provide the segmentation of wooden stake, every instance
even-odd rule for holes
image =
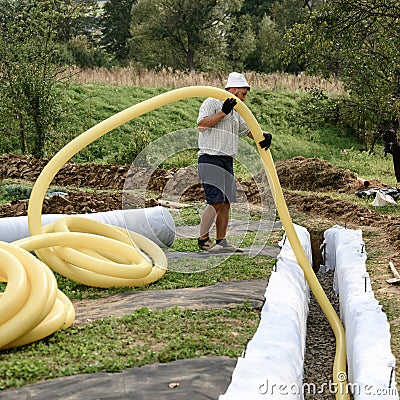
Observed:
[[[398,271],[396,269],[392,261],[390,261],[389,264],[389,266],[394,276],[395,277],[386,281],[386,282],[390,284],[399,284],[400,282],[400,275]]]

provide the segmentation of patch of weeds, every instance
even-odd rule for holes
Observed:
[[[183,208],[176,210],[171,210],[176,226],[188,225],[189,226],[195,226],[200,224],[202,209],[205,205],[194,204],[189,207]]]
[[[33,188],[33,186],[20,183],[12,183],[6,184],[0,186],[0,203],[6,203],[13,200],[25,200],[29,199]],[[46,194],[50,194],[56,192],[66,192],[65,187],[58,186],[54,186],[49,188]]]
[[[54,273],[57,281],[58,287],[68,298],[72,300],[93,299],[108,296],[106,295],[117,293],[122,291],[133,290],[133,288],[113,288],[107,289],[88,286],[73,281],[55,272]]]
[[[30,195],[32,191],[32,187],[30,186],[19,184],[7,184],[0,187],[0,198],[4,201],[2,202],[7,202],[13,200],[22,200],[29,199]]]
[[[260,211],[250,210],[242,210],[237,208],[233,208],[231,213],[231,217],[235,219],[242,220],[259,221],[262,217],[262,212]]]
[[[187,239],[176,239],[170,248],[170,251],[183,252],[199,252],[197,238],[189,238]]]
[[[255,245],[276,245],[277,243],[275,237],[271,237],[271,232],[252,232],[246,234],[231,236],[228,237],[229,242],[237,246],[244,247],[249,247]],[[179,239],[175,240],[170,249],[171,251],[184,252],[198,252],[200,251],[197,244],[197,238],[187,238],[183,239]]]
[[[183,273],[168,271],[164,277],[160,280],[147,287],[145,286],[137,289],[143,290],[152,288],[155,289],[175,289],[189,287],[201,287],[213,285],[219,282],[238,280],[265,279],[269,277],[275,263],[275,259],[259,256],[251,257],[236,255],[232,255],[223,262],[215,267],[201,272]]]

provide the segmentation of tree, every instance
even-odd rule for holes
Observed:
[[[53,1],[53,11],[57,11],[58,18],[56,22],[57,30],[57,41],[63,43],[67,43],[77,37],[82,36],[90,36],[94,34],[98,28],[98,18],[99,4],[94,0],[62,0],[62,1]]]
[[[282,34],[283,34],[294,25],[298,23],[303,23],[310,11],[309,7],[313,7],[307,1],[301,0],[281,0],[279,1],[274,1],[271,5],[269,14],[271,18],[275,23],[279,29]]]
[[[240,11],[240,15],[249,15],[253,22],[253,29],[255,29],[263,19],[265,15],[269,15],[269,11],[270,7],[275,0],[243,0],[243,4]]]
[[[244,0],[240,14],[250,16],[253,23],[253,30],[256,34],[256,51],[247,59],[247,68],[253,70],[265,72],[284,71],[292,73],[299,72],[300,68],[295,59],[285,65],[281,59],[281,52],[286,46],[285,32],[296,24],[303,23],[308,17],[311,11],[315,9],[322,0],[306,1],[308,0],[271,0],[267,1],[251,0]]]
[[[279,57],[281,50],[282,52],[283,34],[278,29],[275,22],[269,16],[265,15],[260,24],[257,43],[257,55],[258,71],[271,72],[280,70]]]
[[[131,30],[132,38],[130,42],[132,58],[149,68],[162,67],[170,67],[174,69],[182,69],[192,71],[199,69],[205,70],[220,65],[221,61],[225,59],[226,51],[226,35],[230,29],[232,21],[232,13],[240,9],[242,0],[233,0],[229,2],[222,0],[199,0],[195,1],[187,0],[140,0],[132,7],[132,21]]]
[[[57,40],[60,48],[57,54],[57,62],[68,64],[73,64],[83,68],[101,67],[110,65],[110,58],[103,48],[101,43],[102,33],[100,29],[101,16],[101,7],[99,2],[92,0],[64,0],[53,3],[60,17],[56,22],[57,30]]]
[[[254,51],[256,47],[256,35],[253,30],[251,20],[249,15],[243,14],[236,18],[237,22],[233,24],[231,29],[227,36],[228,40],[227,47],[228,45],[228,58],[230,66],[235,70],[245,70],[247,65],[247,61]]]
[[[331,0],[315,11],[306,23],[295,26],[288,36],[289,44],[286,54],[290,57],[297,56],[305,62],[309,71],[327,75],[335,74],[340,77],[351,96],[353,126],[362,137],[372,133],[376,138],[384,129],[397,127],[400,115],[400,26],[398,22],[400,11],[400,3],[396,0],[354,0],[350,2],[346,0]]]
[[[137,0],[107,0],[103,7],[103,14],[101,19],[102,31],[103,35],[102,39],[102,43],[105,47],[107,52],[111,54],[119,61],[124,62],[128,60],[129,52],[129,48],[128,43],[131,37],[130,27],[131,19],[131,11],[133,4],[137,2]]]
[[[2,110],[2,118],[3,126],[1,127],[2,145],[9,143],[11,138],[17,139],[19,146],[18,150],[24,153],[29,153],[39,158],[43,156],[46,141],[50,133],[57,125],[61,110],[60,106],[61,96],[58,84],[57,77],[63,70],[52,62],[58,48],[56,44],[57,30],[56,22],[62,18],[61,10],[55,10],[55,1],[49,0],[2,0],[0,4],[0,95]]]

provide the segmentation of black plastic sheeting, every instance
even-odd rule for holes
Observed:
[[[375,198],[377,192],[379,192],[386,195],[390,195],[396,202],[400,197],[400,188],[394,187],[390,187],[392,188],[383,188],[377,189],[379,188],[373,188],[365,190],[359,191],[355,193],[358,197],[363,198]]]
[[[71,377],[61,378],[16,389],[0,391],[0,399],[5,400],[119,400],[133,399],[138,400],[153,400],[157,399],[174,400],[197,400],[218,399],[219,395],[224,394],[229,386],[232,374],[237,362],[237,358],[221,357],[200,357],[200,358],[181,360],[163,364],[151,364],[130,369],[120,373],[101,373],[80,375]]]
[[[254,309],[261,309],[265,300],[264,295],[268,281],[267,279],[253,280],[221,282],[211,286],[195,288],[187,288],[168,290],[155,290],[126,292],[108,296],[106,299],[74,301],[73,303],[76,311],[75,324],[82,324],[89,323],[95,319],[99,319],[111,316],[116,317],[127,315],[136,310],[143,307],[147,307],[153,310],[158,310],[176,306],[186,308],[200,310],[227,308],[235,307],[248,301]]]

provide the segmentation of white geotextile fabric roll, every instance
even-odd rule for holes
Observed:
[[[220,396],[218,400],[285,399],[298,400],[303,398],[302,389],[306,331],[310,291],[302,269],[297,263],[295,256],[286,237],[280,244],[282,250],[278,256],[275,270],[271,275],[265,293],[265,303],[261,312],[261,321],[255,334],[248,344],[243,356],[239,358],[232,376],[232,381],[225,394]],[[310,262],[312,263],[310,236],[305,228],[295,225],[296,232]]]
[[[335,291],[339,295],[341,318],[346,330],[346,341],[349,381],[354,389],[354,400],[369,400],[375,396],[380,399],[391,400],[399,399],[399,395],[396,389],[394,372],[395,360],[390,347],[390,327],[385,314],[381,306],[375,298],[365,264],[367,257],[361,230],[349,230],[339,226],[334,226],[325,232],[326,251],[328,256],[326,260],[330,269],[335,269]]]
[[[96,220],[111,225],[129,229],[150,239],[161,247],[167,247],[171,246],[175,238],[175,223],[169,211],[165,208],[160,206],[137,209],[117,210],[87,214],[72,214],[69,216],[78,216]],[[10,217],[0,218],[0,241],[11,243],[17,240],[30,236],[28,225],[28,216],[19,216],[17,217]],[[42,224],[46,225],[66,216],[66,214],[44,214],[42,217]]]

